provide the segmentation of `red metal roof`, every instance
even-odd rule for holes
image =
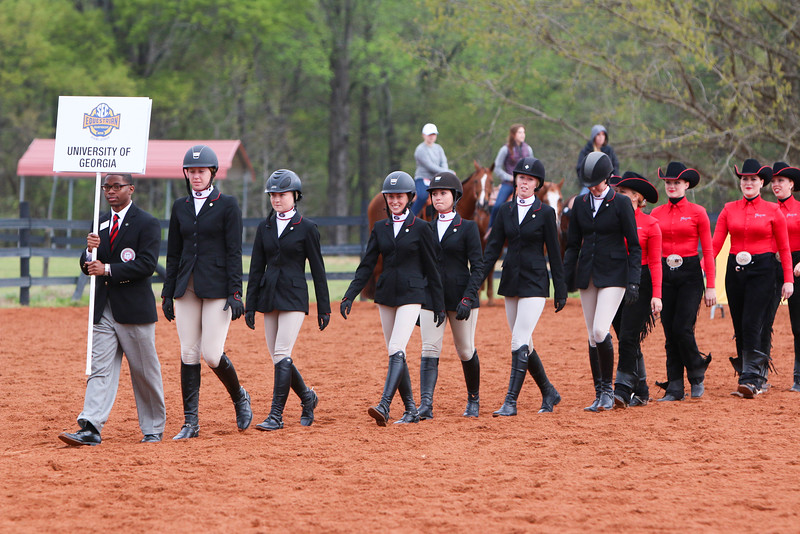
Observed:
[[[182,162],[184,154],[192,145],[203,144],[211,147],[218,156],[219,166],[215,179],[225,179],[229,170],[234,166],[250,172],[251,179],[255,178],[253,168],[240,140],[149,140],[148,147],[146,174],[135,176],[139,178],[166,179],[183,178]],[[34,139],[18,163],[17,176],[53,176],[76,177],[95,177],[95,173],[53,172],[53,166],[55,139]]]

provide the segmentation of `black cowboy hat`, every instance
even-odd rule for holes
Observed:
[[[663,175],[660,166],[657,172],[659,178],[663,180],[671,180],[682,179],[689,183],[689,189],[693,188],[699,183],[700,177],[699,172],[692,168],[687,168],[683,163],[674,161],[668,164],[666,171]]]
[[[648,203],[655,204],[658,200],[658,192],[654,186],[644,177],[635,172],[627,171],[621,177],[617,176],[612,176],[609,182],[611,186],[625,187],[635,191],[642,195]]]
[[[751,158],[744,161],[741,172],[735,164],[734,169],[737,176],[741,178],[744,176],[757,176],[763,180],[765,186],[770,182],[773,175],[773,169],[768,166],[763,166],[756,160]]]
[[[800,190],[800,169],[790,166],[784,162],[776,162],[773,166],[773,177],[786,177],[794,182],[793,191]]]

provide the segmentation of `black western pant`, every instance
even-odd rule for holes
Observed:
[[[640,391],[638,384],[639,380],[646,376],[641,349],[641,341],[647,333],[648,324],[651,320],[651,311],[650,304],[653,294],[652,280],[648,265],[643,265],[641,273],[639,299],[631,304],[621,304],[612,323],[619,342],[619,354],[615,386],[625,392],[629,397],[631,393]],[[647,388],[643,386],[640,390],[647,391]]]
[[[663,281],[662,286],[662,306],[661,319],[665,337],[667,381],[683,383],[683,370],[686,369],[690,383],[700,383],[704,377],[705,360],[700,354],[695,337],[695,326],[699,308],[704,292],[704,282],[699,256],[685,257],[681,266],[672,270],[666,263],[666,259],[662,258]]]
[[[750,265],[741,266],[736,263],[735,254],[729,254],[725,280],[727,297],[736,339],[737,353],[742,357],[743,371],[739,379],[739,383],[760,382],[761,378],[760,368],[766,360],[766,354],[762,352],[762,332],[771,302],[775,283],[774,253],[753,255]]]

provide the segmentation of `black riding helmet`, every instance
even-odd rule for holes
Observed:
[[[211,171],[211,178],[209,185],[212,183],[218,169],[219,165],[217,156],[211,148],[205,145],[193,145],[186,153],[183,160],[183,171],[186,182],[187,190],[191,196],[192,191],[190,182],[186,170],[188,168],[209,168]]]
[[[537,192],[542,187],[545,180],[545,169],[543,163],[538,159],[534,157],[525,157],[518,161],[513,171],[514,185],[516,188],[516,177],[518,174],[522,174],[536,178],[538,183],[534,191]]]
[[[414,179],[407,173],[403,171],[393,171],[385,178],[381,192],[384,196],[387,214],[392,215],[385,198],[385,194],[392,193],[406,193],[408,197],[407,210],[415,196],[416,191]]]
[[[463,188],[461,182],[454,173],[447,171],[436,174],[427,187],[427,191],[438,189],[447,189],[452,191],[454,199],[454,205],[463,195]]]
[[[295,192],[295,202],[302,200],[302,186],[301,181],[297,174],[293,171],[288,169],[278,169],[271,174],[267,180],[265,186],[264,193],[280,193],[290,191]]]
[[[604,152],[590,152],[584,159],[581,165],[582,184],[588,188],[593,187],[609,179],[613,172],[613,165],[609,157]]]

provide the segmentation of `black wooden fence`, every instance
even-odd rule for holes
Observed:
[[[20,277],[0,278],[0,287],[20,287],[20,304],[27,306],[30,301],[30,288],[34,286],[75,285],[76,289],[73,299],[79,299],[89,278],[79,272],[74,276],[51,277],[47,276],[35,277],[30,274],[30,258],[35,257],[49,258],[58,257],[75,258],[77,272],[77,259],[85,246],[87,230],[91,228],[91,221],[77,220],[34,219],[30,217],[30,209],[28,202],[21,202],[19,219],[0,219],[0,257],[15,257],[20,259]],[[346,217],[313,217],[314,222],[320,227],[347,226],[359,228],[359,243],[339,245],[322,243],[322,255],[343,255],[362,256],[369,233],[367,216],[351,216]],[[353,271],[347,272],[326,272],[329,280],[347,280],[352,278]],[[263,218],[245,218],[242,223],[245,229],[256,227]],[[154,281],[163,282],[164,266],[158,266]],[[243,255],[251,255],[253,243],[245,242],[243,246]],[[166,240],[162,240],[160,256],[166,256]],[[168,228],[168,220],[160,220],[163,231]],[[247,281],[248,273],[244,272],[243,281]]]

